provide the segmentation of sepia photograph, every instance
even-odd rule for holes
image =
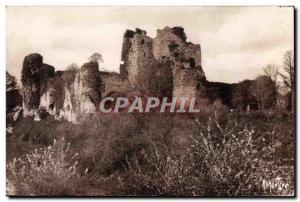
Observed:
[[[296,135],[295,127],[296,91],[294,52],[295,32],[295,7],[289,6],[14,6],[5,7],[6,39],[6,180],[6,196],[14,197],[139,197],[295,197],[296,175],[295,167]]]

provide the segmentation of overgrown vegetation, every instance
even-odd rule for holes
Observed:
[[[290,112],[267,111],[254,111],[248,113],[224,109],[210,110],[193,115],[187,114],[176,115],[166,114],[113,114],[90,117],[87,121],[77,126],[68,122],[59,122],[50,117],[38,122],[33,122],[29,117],[17,122],[12,133],[7,135],[7,178],[14,191],[9,194],[56,195],[127,195],[186,196],[231,196],[294,195],[294,173],[293,116]],[[47,148],[55,138],[59,140],[65,136],[64,142],[70,142],[70,148],[64,143],[59,144],[61,149]],[[60,165],[58,173],[53,168],[51,161],[55,161],[53,165]],[[76,168],[72,172],[68,169],[73,166],[77,160]],[[30,158],[26,159],[25,153],[29,153]],[[72,160],[72,156],[77,153],[76,159]]]
[[[21,195],[51,195],[55,196],[66,195],[76,195],[82,180],[77,170],[78,161],[75,160],[79,153],[71,154],[70,151],[70,143],[65,144],[64,137],[60,141],[56,141],[56,138],[51,146],[44,148],[35,149],[22,158],[14,158],[12,162],[8,163],[7,168],[7,181],[13,186],[14,194]]]

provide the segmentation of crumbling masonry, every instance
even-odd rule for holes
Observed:
[[[120,72],[122,77],[128,79],[131,90],[140,90],[139,88],[144,87],[146,91],[154,85],[150,86],[142,73],[146,73],[151,80],[152,80],[160,76],[166,78],[172,74],[170,79],[164,85],[170,89],[165,89],[163,90],[171,92],[172,95],[177,97],[184,96],[193,97],[197,95],[198,90],[197,87],[200,80],[205,80],[205,75],[201,66],[201,48],[199,44],[195,45],[190,42],[186,42],[186,36],[182,27],[175,27],[171,28],[167,27],[162,30],[157,30],[157,36],[153,39],[147,36],[145,31],[138,29],[135,31],[127,30],[123,36],[122,63],[120,67]],[[156,80],[161,83],[161,78]],[[151,91],[147,93],[151,95]]]
[[[166,27],[161,30],[157,30],[157,34],[155,38],[148,37],[145,30],[137,29],[134,31],[128,30],[124,33],[121,57],[120,73],[99,72],[98,62],[90,62],[83,64],[79,70],[71,71],[55,71],[54,67],[43,63],[43,58],[40,54],[34,53],[25,57],[22,70],[23,102],[24,115],[37,115],[41,110],[54,115],[58,119],[65,119],[75,122],[85,114],[96,113],[102,98],[109,95],[114,95],[131,96],[137,94],[141,96],[174,97],[195,97],[208,100],[211,104],[216,100],[220,100],[224,104],[234,108],[238,106],[244,108],[249,105],[256,106],[256,101],[250,90],[253,81],[248,81],[236,84],[227,84],[207,81],[203,70],[201,66],[201,48],[199,44],[195,44],[186,41],[187,38],[182,27]],[[244,100],[237,96],[243,94]],[[35,119],[39,120],[39,116]]]

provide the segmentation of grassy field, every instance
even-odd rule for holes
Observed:
[[[7,133],[6,141],[7,157],[7,181],[9,194],[26,195],[109,195],[119,196],[123,195],[190,196],[265,196],[281,195],[294,195],[294,153],[293,122],[294,118],[291,113],[274,111],[254,111],[249,113],[223,110],[213,110],[192,115],[184,114],[113,114],[89,117],[84,123],[74,124],[64,121],[56,121],[50,116],[44,120],[36,122],[31,118],[25,118],[20,120],[13,125],[13,133]]]

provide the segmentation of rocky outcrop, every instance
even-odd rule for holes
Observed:
[[[81,68],[78,74],[75,75],[74,90],[75,102],[77,103],[75,107],[75,111],[78,113],[93,113],[97,111],[101,100],[101,92],[102,88],[103,88],[99,70],[98,63],[96,62],[88,62],[90,63],[85,63]]]
[[[44,111],[40,109],[45,109],[49,114],[53,114],[58,119],[65,119],[74,122],[82,115],[97,112],[101,99],[102,83],[99,70],[98,63],[94,62],[85,63],[78,71],[54,71],[54,67],[43,63],[43,57],[39,54],[31,54],[25,57],[22,70],[23,98],[24,98],[23,105],[25,111],[24,115],[35,115],[35,120],[40,120],[40,114],[44,113]]]
[[[34,53],[25,57],[24,59],[22,71],[21,81],[23,86],[22,91],[23,99],[23,103],[24,113],[26,114],[30,113],[34,110],[37,110],[39,106],[40,102],[40,98],[42,94],[42,90],[45,86],[44,85],[46,84],[48,79],[52,78],[54,75],[54,67],[43,63],[43,58],[40,54],[36,53]]]
[[[44,92],[40,98],[40,103],[39,107],[44,107],[50,114],[54,115],[55,113],[55,109],[56,109],[54,104],[55,102],[55,90],[54,88],[50,88],[48,89]]]
[[[57,84],[58,79],[62,82],[59,86],[54,84],[54,92],[55,102],[59,103],[54,104],[55,108],[55,114],[58,119],[65,119],[73,122],[77,122],[77,120],[82,118],[85,114],[96,113],[101,100],[102,81],[101,81],[99,69],[97,62],[90,62],[85,64],[77,71],[69,71],[61,72],[52,82]]]

